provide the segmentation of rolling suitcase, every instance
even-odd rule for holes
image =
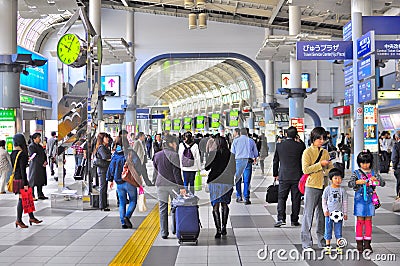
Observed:
[[[171,203],[172,208],[173,228],[173,232],[177,236],[179,245],[185,242],[193,242],[197,245],[198,241],[198,237],[200,232],[200,223],[198,207],[198,197],[193,195],[188,195],[184,197],[182,196],[177,196]]]
[[[75,173],[74,174],[74,179],[77,180],[83,180],[83,175],[84,167],[86,163],[86,159],[83,159],[81,163],[81,165],[79,165],[76,169]]]

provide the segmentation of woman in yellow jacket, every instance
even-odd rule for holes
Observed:
[[[312,145],[303,152],[302,159],[302,169],[304,174],[310,174],[305,186],[304,201],[304,206],[303,219],[301,231],[301,240],[303,249],[312,248],[313,244],[311,233],[311,229],[313,221],[314,213],[316,213],[317,227],[318,247],[322,249],[325,245],[324,234],[324,215],[322,207],[322,199],[323,189],[327,186],[328,182],[327,175],[328,177],[329,170],[333,168],[332,162],[329,161],[330,157],[328,151],[322,147],[327,138],[327,133],[323,127],[315,127],[311,133],[311,141]],[[322,153],[320,159],[316,162],[321,151]]]

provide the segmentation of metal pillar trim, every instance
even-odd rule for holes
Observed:
[[[289,99],[289,118],[304,118],[304,96],[299,92],[297,94],[295,90],[301,89],[301,75],[302,69],[301,62],[296,60],[295,52],[290,54],[290,87],[293,94]],[[289,35],[298,35],[301,30],[301,10],[299,6],[289,6]]]
[[[130,101],[132,108],[130,108],[126,111],[126,115],[125,124],[128,125],[137,125],[136,114],[136,110],[137,100],[135,90],[134,80],[135,72],[135,63],[133,62],[126,63],[126,73],[127,73],[126,77],[127,99],[128,104]],[[126,32],[126,41],[131,44],[135,43],[134,42],[134,12],[127,12],[126,25],[127,25]],[[132,44],[129,51],[134,55],[134,48]]]

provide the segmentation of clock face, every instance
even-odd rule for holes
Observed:
[[[75,34],[64,34],[60,39],[57,46],[57,53],[58,57],[62,63],[69,65],[74,63],[78,58],[81,51],[81,44],[78,38]]]

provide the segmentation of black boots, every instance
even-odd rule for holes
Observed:
[[[216,236],[215,234],[215,238],[221,238],[221,223],[220,214],[218,209],[214,208],[214,210],[212,211],[215,224],[217,231]]]
[[[357,245],[357,249],[359,253],[362,253],[364,249],[363,244],[363,240],[356,240]]]
[[[222,204],[222,227],[221,234],[223,235],[227,235],[227,232],[226,227],[229,214],[229,208],[227,204]]]
[[[371,240],[364,240],[364,250],[370,250],[371,254],[373,251],[371,245]]]

